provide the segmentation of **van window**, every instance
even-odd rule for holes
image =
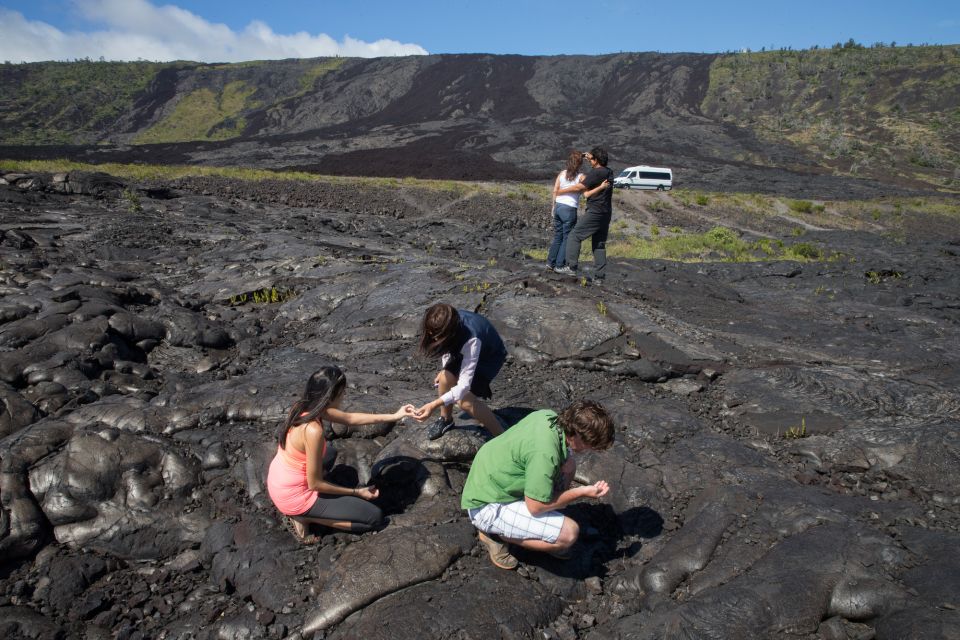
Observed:
[[[643,171],[639,173],[641,178],[661,180],[670,180],[671,178],[670,174],[663,172],[647,171]]]
[[[630,171],[625,169],[617,177],[624,178],[630,177],[629,176]]]

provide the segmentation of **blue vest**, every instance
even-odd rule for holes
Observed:
[[[483,372],[485,363],[497,363],[497,370],[506,356],[507,351],[499,334],[490,322],[479,314],[459,309],[458,314],[460,318],[460,329],[456,342],[450,350],[454,353],[459,353],[465,344],[470,338],[475,337],[479,339],[481,347],[477,370]]]

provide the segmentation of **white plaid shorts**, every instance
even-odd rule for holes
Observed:
[[[552,543],[556,542],[560,534],[564,518],[563,514],[558,511],[550,511],[538,516],[531,515],[523,500],[511,503],[492,503],[481,507],[468,510],[468,516],[475,527],[484,533],[497,535],[507,538],[520,540],[537,539]]]

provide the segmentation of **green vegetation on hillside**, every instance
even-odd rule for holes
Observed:
[[[960,161],[956,141],[960,133],[960,46],[889,47],[863,47],[850,43],[833,49],[785,50],[719,56],[711,66],[710,85],[701,107],[706,115],[754,130],[769,141],[792,143],[827,166],[852,175],[882,177],[894,165],[902,177],[929,180],[948,188],[960,188],[960,180],[953,174]]]
[[[201,88],[181,98],[172,111],[162,120],[143,132],[135,139],[136,143],[182,142],[200,140],[221,140],[239,136],[246,125],[245,119],[241,114],[256,89],[239,80],[227,84],[217,93],[207,88]]]
[[[16,91],[5,89],[0,97],[0,129],[4,143],[18,145],[88,143],[100,139],[113,122],[129,111],[134,97],[145,88],[160,70],[174,65],[166,63],[142,62],[101,62],[83,60],[74,62],[48,62],[23,65],[0,64],[0,87],[17,87]]]
[[[307,68],[307,69],[300,78],[300,90],[297,95],[303,95],[313,90],[316,83],[317,79],[339,68],[346,60],[346,58],[328,58],[321,61]]]
[[[84,144],[122,138],[124,133],[137,133],[133,143],[177,142],[227,139],[242,135],[251,111],[274,106],[313,91],[319,78],[341,67],[350,58],[319,58],[307,60],[255,61],[226,64],[202,65],[194,63],[104,62],[83,61],[0,65],[0,139],[6,144],[22,145],[43,144]],[[153,117],[154,113],[165,114],[161,120],[138,132],[118,130],[113,124],[125,115],[145,126],[143,116]],[[167,79],[174,84],[148,90],[159,71],[170,67],[190,71]]]

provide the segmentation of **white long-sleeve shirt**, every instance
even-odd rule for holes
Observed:
[[[476,337],[470,337],[461,349],[463,358],[456,385],[440,397],[444,405],[449,405],[460,401],[470,389],[479,359],[481,350],[481,341]],[[441,368],[445,367],[451,358],[451,354],[444,354],[441,359]]]

